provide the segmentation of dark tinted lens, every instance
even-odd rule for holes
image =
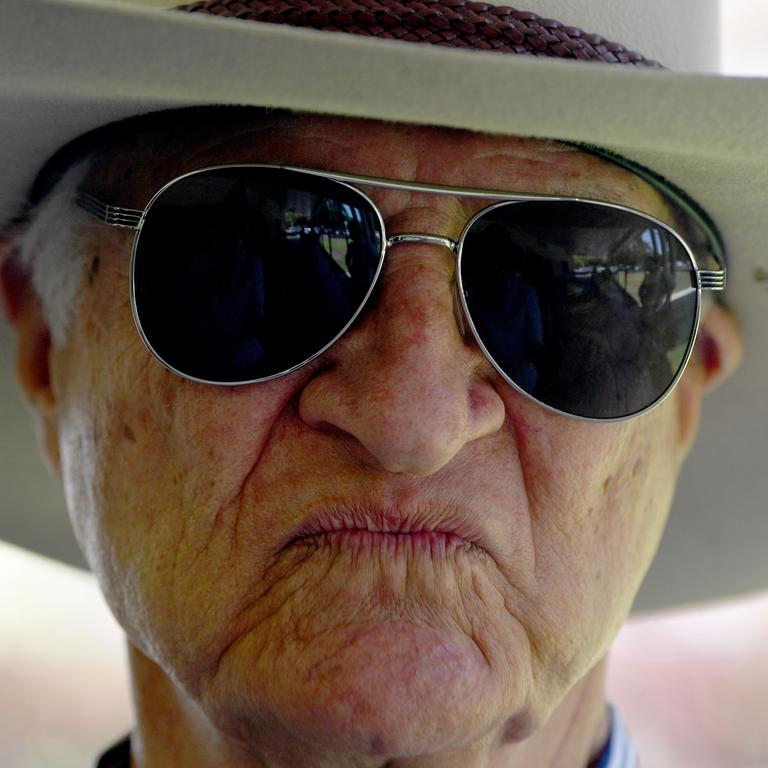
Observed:
[[[278,168],[232,168],[203,171],[183,178],[162,192],[150,207],[138,239],[133,272],[136,307],[142,330],[153,349],[168,365],[192,377],[224,383],[241,382],[267,377],[301,364],[336,339],[359,310],[374,281],[380,263],[381,231],[377,214],[364,197],[341,183]]]
[[[645,409],[667,391],[684,362],[694,333],[698,298],[694,268],[683,244],[666,229],[633,212],[576,201],[506,203],[489,211],[474,223],[464,241],[461,259],[461,279],[471,320],[489,353],[511,381],[543,403],[570,414],[593,418],[621,418]]]

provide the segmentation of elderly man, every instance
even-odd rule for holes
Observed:
[[[137,719],[134,733],[102,758],[102,766],[620,766],[636,764],[619,715],[605,705],[605,655],[627,614],[661,537],[679,468],[696,434],[701,400],[738,362],[741,337],[729,313],[708,297],[724,280],[722,245],[713,224],[688,195],[648,169],[595,147],[456,127],[446,120],[418,126],[416,111],[389,115],[399,123],[320,111],[297,97],[290,110],[211,107],[154,112],[101,127],[58,153],[37,178],[26,212],[5,228],[2,286],[8,316],[18,332],[20,384],[35,413],[48,463],[62,480],[78,540],[128,640]],[[179,35],[217,35],[219,46],[283,9],[237,3],[190,7],[243,18],[239,21],[127,14],[125,22],[178,26]],[[428,5],[433,28],[473,26],[467,46],[500,39],[483,5]],[[377,33],[384,17],[335,9],[331,27]],[[604,47],[608,58],[649,65],[617,44],[573,47],[556,37],[555,53]],[[445,54],[460,67],[483,67],[494,55]],[[400,48],[365,40],[355,55],[362,59]],[[317,12],[297,6],[284,18],[294,25],[317,21]],[[342,47],[349,38],[313,31],[305,40]],[[525,38],[532,50],[552,42],[532,33]],[[389,7],[391,29],[409,6]],[[279,45],[295,31],[269,27]],[[520,13],[514,18],[536,30],[537,18]],[[436,76],[429,55],[423,59],[427,82]]]

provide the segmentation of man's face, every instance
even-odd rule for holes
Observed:
[[[199,702],[218,726],[233,734],[268,724],[327,747],[403,754],[438,750],[477,737],[507,720],[509,734],[521,739],[546,718],[574,683],[602,657],[626,614],[660,537],[682,452],[677,397],[635,420],[599,426],[547,412],[510,388],[457,326],[452,297],[455,257],[443,246],[399,244],[388,251],[377,301],[358,324],[322,356],[298,371],[267,383],[232,387],[206,386],[177,377],[157,363],[140,341],[131,316],[128,275],[131,233],[103,227],[90,248],[82,308],[66,349],[54,351],[52,379],[57,399],[62,476],[78,537],[129,640]],[[142,208],[159,186],[187,170],[229,162],[277,162],[393,178],[525,192],[562,193],[617,202],[666,218],[664,206],[651,189],[625,171],[576,150],[544,142],[331,118],[296,117],[254,127],[245,119],[223,132],[180,126],[175,140],[147,140],[144,152],[113,157],[92,191],[111,204]],[[290,543],[314,513],[339,511],[384,519],[398,509],[430,528],[460,523],[476,545],[442,545],[423,536],[380,537],[376,542],[338,536]],[[455,198],[367,188],[385,218],[388,233],[427,232],[456,238],[472,211]]]

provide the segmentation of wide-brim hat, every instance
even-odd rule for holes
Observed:
[[[656,608],[768,587],[768,515],[764,498],[767,463],[768,293],[768,151],[764,145],[768,114],[768,81],[719,75],[716,0],[589,0],[520,0],[520,14],[486,4],[447,0],[439,20],[432,2],[356,1],[340,11],[337,3],[304,3],[303,12],[266,14],[258,1],[201,3],[194,14],[149,7],[171,3],[98,0],[4,0],[0,22],[0,227],[18,213],[38,171],[55,151],[81,134],[124,117],[165,109],[208,104],[253,105],[453,127],[495,133],[552,138],[598,145],[650,168],[687,192],[711,214],[723,235],[729,253],[727,297],[746,335],[746,360],[737,375],[706,401],[700,437],[682,472],[678,492],[660,550],[638,598],[636,608]],[[24,501],[12,496],[22,469],[11,462],[31,435],[16,436],[4,428],[0,440],[7,516],[25,517]],[[28,531],[24,542],[44,552],[53,552],[51,545]],[[458,39],[471,46],[488,44],[483,52],[445,45]],[[327,31],[361,26],[368,35]],[[1,535],[15,538],[8,519]],[[2,375],[10,379],[10,353]],[[414,44],[419,37],[439,44]],[[647,65],[650,58],[670,69]],[[283,12],[288,3],[272,5]]]

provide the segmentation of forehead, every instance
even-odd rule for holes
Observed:
[[[663,199],[650,185],[624,168],[575,147],[549,140],[477,133],[464,130],[322,115],[299,114],[255,115],[247,110],[229,110],[192,120],[182,112],[136,125],[136,129],[100,156],[91,176],[92,190],[121,206],[143,208],[154,192],[179,175],[211,165],[231,163],[281,163],[388,178],[520,192],[569,195],[620,203],[668,220],[669,216]]]

